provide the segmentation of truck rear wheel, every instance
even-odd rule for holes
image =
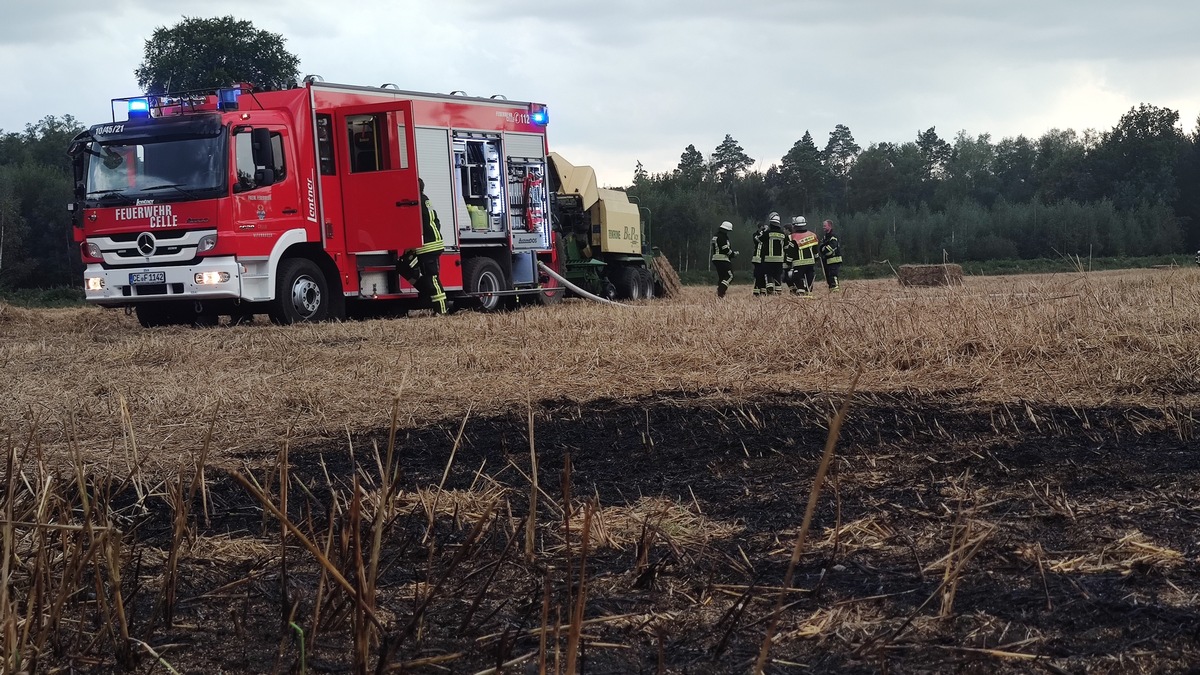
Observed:
[[[505,306],[505,296],[494,294],[508,290],[508,286],[505,276],[499,264],[490,258],[484,257],[474,257],[463,262],[464,291],[472,295],[473,305],[482,311],[489,312],[497,311]]]
[[[274,323],[284,325],[306,322],[319,322],[328,318],[331,300],[327,282],[319,267],[313,261],[303,258],[287,258],[280,263],[277,277],[276,296],[268,313]]]

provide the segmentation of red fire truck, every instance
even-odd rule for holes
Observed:
[[[75,172],[75,237],[82,250],[87,301],[106,307],[134,307],[142,325],[214,324],[222,314],[237,320],[262,312],[282,324],[339,318],[381,306],[416,307],[417,292],[394,269],[399,255],[421,245],[420,179],[439,218],[446,249],[441,261],[441,283],[455,303],[494,309],[523,293],[545,304],[561,299],[564,290],[538,270],[539,260],[554,268],[557,262],[544,181],[547,175],[546,106],[537,103],[336,84],[310,77],[299,88],[258,93],[245,85],[219,90],[113,100],[113,121],[83,131],[71,143]]]

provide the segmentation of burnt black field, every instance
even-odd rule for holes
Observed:
[[[774,610],[838,399],[819,396],[716,401],[663,393],[653,398],[590,403],[545,402],[533,409],[540,489],[535,554],[524,556],[530,461],[527,409],[458,423],[396,431],[399,494],[435,494],[453,452],[442,494],[480,495],[430,522],[425,507],[401,510],[385,527],[373,605],[379,624],[365,670],[474,673],[498,667],[507,672],[565,672],[571,608],[583,597],[577,673],[744,673],[752,667]],[[961,403],[952,391],[928,396],[861,395],[852,400],[791,586],[784,595],[766,672],[1186,672],[1200,662],[1200,564],[1200,458],[1189,417],[1136,408],[1060,408],[1046,405]],[[172,512],[166,499],[150,499],[135,513],[130,486],[110,485],[116,511],[129,514],[122,583],[131,632],[180,672],[354,672],[355,599],[332,581],[293,533],[280,548],[280,523],[225,469],[206,471],[207,520],[196,496],[193,537],[220,541],[225,548],[180,555],[176,606],[169,627],[162,612],[163,554],[172,542]],[[388,429],[340,443],[289,447],[283,474],[279,448],[243,448],[240,460],[274,502],[280,501],[279,476],[288,476],[288,517],[363,594],[370,526],[354,520],[354,484],[364,504],[380,491],[374,446],[386,453]],[[42,655],[42,665],[90,671],[162,672],[145,649],[119,659],[104,641],[75,639],[69,629]],[[615,520],[649,499],[676,507],[635,523],[636,536],[581,547],[582,513],[592,510],[591,526],[618,529]],[[81,616],[102,616],[94,597],[73,599]],[[571,533],[564,536],[562,504],[572,503]]]

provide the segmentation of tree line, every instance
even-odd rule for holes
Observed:
[[[917,133],[913,141],[873,143],[862,149],[847,126],[838,124],[821,148],[808,130],[783,154],[782,161],[762,170],[729,133],[707,158],[693,145],[686,146],[674,171],[651,174],[638,162],[629,192],[651,222],[653,242],[681,269],[706,267],[710,234],[723,219],[735,222],[734,244],[748,252],[752,230],[771,211],[805,217],[813,228],[827,218],[835,221],[849,265],[888,261],[893,264],[1047,258],[1071,255],[1117,257],[1183,253],[1200,247],[1200,125],[1190,134],[1181,131],[1178,111],[1142,104],[1125,113],[1112,129],[1104,132],[1054,129],[1035,139],[1022,135],[994,141],[988,133],[975,136],[960,131],[951,142],[940,137],[933,127]],[[734,265],[749,266],[748,253]]]

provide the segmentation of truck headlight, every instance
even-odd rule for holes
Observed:
[[[195,274],[194,279],[195,284],[200,285],[210,285],[228,282],[231,275],[227,272],[208,271]]]
[[[102,256],[101,250],[97,244],[92,242],[86,242],[84,245],[84,255],[93,259],[100,259]]]
[[[203,236],[198,243],[198,252],[202,253],[213,250],[216,246],[217,242],[217,234],[214,233]]]
[[[85,290],[90,291],[99,291],[104,289],[104,280],[100,277],[87,277],[85,280]]]

